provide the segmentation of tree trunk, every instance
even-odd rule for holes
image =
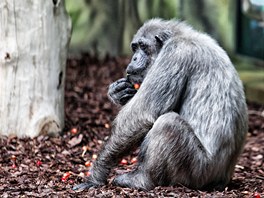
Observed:
[[[0,3],[0,135],[12,135],[33,137],[42,134],[58,133],[64,127],[64,85],[67,51],[71,33],[71,22],[66,12],[64,5],[64,0],[43,0],[39,1],[33,0],[1,0]]]

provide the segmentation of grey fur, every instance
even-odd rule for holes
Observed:
[[[102,150],[92,169],[92,174],[85,182],[74,189],[81,189],[105,184],[111,168],[116,165],[119,159],[134,147],[140,145],[139,161],[135,170],[130,173],[119,176],[113,181],[114,184],[134,188],[149,190],[159,185],[173,185],[180,183],[191,188],[200,189],[206,189],[210,188],[223,189],[231,179],[237,159],[242,150],[247,130],[247,111],[243,87],[238,75],[224,50],[210,37],[193,29],[185,23],[174,20],[167,21],[159,19],[154,19],[147,22],[141,27],[133,38],[132,45],[135,53],[127,70],[129,74],[128,78],[110,85],[108,94],[111,100],[117,104],[124,105],[117,116],[113,124],[112,134]],[[132,93],[132,83],[142,83],[140,89]],[[132,73],[136,67],[143,67],[137,72]],[[146,43],[148,45],[147,49],[142,49]],[[140,46],[137,42],[142,42]],[[119,101],[123,98],[123,102]]]

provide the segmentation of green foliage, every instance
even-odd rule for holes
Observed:
[[[167,19],[176,18],[180,18],[185,20],[199,30],[204,31],[210,34],[219,41],[222,46],[229,52],[234,51],[235,38],[234,29],[234,24],[235,18],[234,14],[235,6],[235,1],[225,0],[211,1],[213,0],[125,0],[65,0],[67,9],[73,21],[73,31],[71,43],[71,48],[77,48],[96,53],[103,56],[107,53],[114,55],[130,54],[129,44],[131,39],[138,28],[148,19],[155,17],[159,17]]]
[[[86,50],[97,53],[102,56],[107,53],[114,55],[121,54],[126,54],[130,53],[129,44],[133,35],[136,31],[143,23],[147,19],[155,17],[159,17],[169,19],[175,17],[177,12],[178,0],[135,0],[131,1],[119,0],[75,0],[77,1],[70,0],[66,0],[66,8],[70,15],[73,23],[73,31],[71,43],[71,48],[76,48]]]
[[[70,0],[66,0],[66,8],[72,20],[72,24],[73,30],[71,41],[71,47],[77,47],[83,42],[86,40],[86,37],[89,31],[89,27],[87,23],[87,22],[89,15],[90,10],[88,6],[86,4],[84,0],[75,0],[77,1]]]

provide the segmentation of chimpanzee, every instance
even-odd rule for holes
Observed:
[[[91,169],[91,173],[86,182],[76,186],[74,189],[82,189],[100,186],[106,184],[110,170],[117,164],[119,160],[133,148],[139,146],[140,148],[138,159],[138,163],[133,171],[116,177],[113,181],[114,185],[145,190],[149,190],[157,186],[165,186],[174,185],[179,183],[188,187],[196,189],[223,189],[229,182],[239,155],[243,147],[247,130],[247,108],[242,84],[235,69],[225,51],[208,35],[195,30],[184,22],[173,20],[152,19],[146,22],[135,35],[131,43],[131,47],[134,53],[131,61],[126,70],[127,76],[118,80],[109,86],[108,96],[111,100],[122,107],[113,124],[112,133]],[[136,90],[133,84],[140,84],[140,88]]]

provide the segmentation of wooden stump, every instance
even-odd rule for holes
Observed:
[[[42,134],[57,133],[62,130],[64,123],[64,85],[67,51],[71,33],[71,22],[69,17],[66,12],[63,0],[54,0],[36,1],[32,0],[26,1],[22,0],[16,1],[2,0],[0,3],[0,135],[12,135],[33,137]]]

